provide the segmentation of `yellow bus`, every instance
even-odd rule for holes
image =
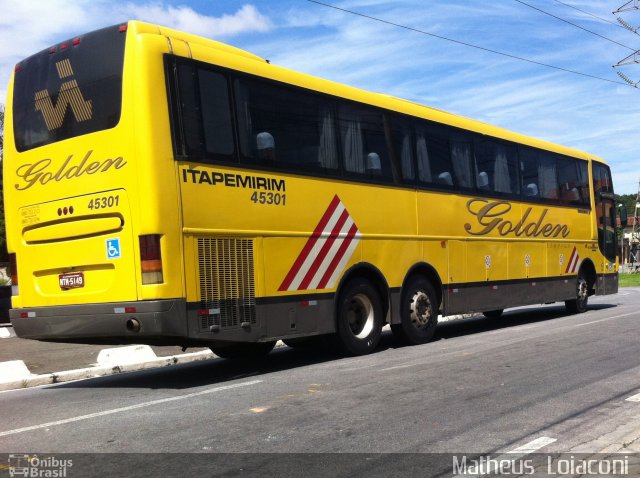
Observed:
[[[432,338],[439,315],[479,312],[494,318],[510,307],[564,301],[571,312],[584,312],[590,295],[617,293],[616,214],[609,166],[593,155],[528,137],[397,98],[361,90],[281,68],[235,47],[155,25],[133,21],[66,40],[17,63],[9,86],[6,112],[4,178],[6,221],[14,284],[12,321],[18,336],[32,339],[102,343],[206,345],[225,358],[268,353],[278,339],[301,347],[328,336],[346,353],[356,355],[375,350],[385,323],[401,341],[418,345]]]

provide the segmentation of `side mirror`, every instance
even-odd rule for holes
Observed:
[[[628,215],[626,207],[623,203],[619,207],[619,211],[620,223],[622,227],[626,227],[628,223]]]

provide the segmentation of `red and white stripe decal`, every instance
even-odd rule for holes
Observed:
[[[308,240],[279,288],[279,291],[310,290],[332,288],[354,252],[362,236],[353,220],[337,195],[336,195]]]
[[[566,268],[565,273],[575,273],[577,269],[580,262],[580,259],[578,251],[576,247],[574,247],[569,260]]]

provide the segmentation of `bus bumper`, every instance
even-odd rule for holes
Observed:
[[[23,338],[41,340],[115,344],[130,343],[167,343],[180,344],[188,335],[186,311],[186,303],[184,299],[170,299],[166,300],[60,306],[10,309],[10,318],[17,336]]]

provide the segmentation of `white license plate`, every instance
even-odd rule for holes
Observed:
[[[65,290],[84,287],[85,284],[84,279],[84,272],[75,272],[73,273],[65,273],[59,275],[59,284],[61,289]]]

